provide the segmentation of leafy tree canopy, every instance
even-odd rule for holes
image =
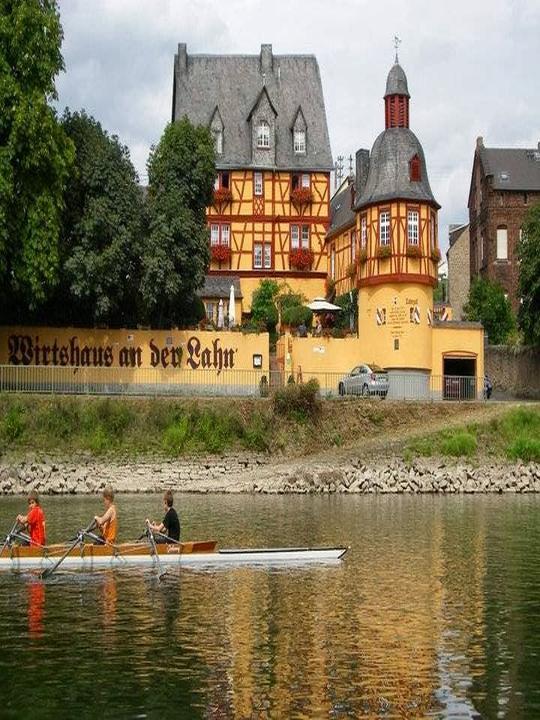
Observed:
[[[57,282],[59,261],[58,242],[64,189],[73,157],[73,148],[59,124],[56,115],[48,103],[56,97],[54,78],[64,68],[60,48],[63,35],[56,0],[4,0],[0,5],[0,284],[3,303],[9,302],[33,308],[42,303]]]
[[[515,329],[515,320],[509,302],[505,297],[504,290],[500,284],[481,278],[476,278],[471,285],[467,304],[464,308],[465,317],[469,320],[482,322],[489,339],[490,344],[503,344],[507,341],[509,336]]]
[[[269,332],[274,332],[278,321],[278,309],[276,303],[278,295],[280,291],[280,287],[277,281],[265,279],[263,279],[252,295],[251,313],[253,322],[264,324]]]
[[[128,147],[122,146],[116,136],[110,137],[96,120],[82,112],[71,113],[66,109],[62,122],[64,130],[75,146],[75,163],[66,194],[61,247],[62,277],[59,296],[67,292],[73,322],[85,324],[105,323],[124,327],[137,321],[137,295],[142,227],[142,193],[137,181],[137,175],[130,159]]]
[[[522,236],[518,248],[518,256],[520,261],[519,290],[522,301],[519,313],[519,322],[520,328],[523,332],[525,342],[540,347],[540,203],[530,208],[522,228]]]
[[[142,255],[141,297],[147,313],[147,321],[158,327],[189,322],[194,304],[194,295],[203,284],[210,257],[205,208],[211,203],[215,173],[213,140],[207,128],[193,126],[186,117],[179,121],[167,126],[158,145],[152,149],[148,163],[149,183],[148,208],[149,233],[145,240]]]

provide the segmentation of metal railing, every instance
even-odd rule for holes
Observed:
[[[224,370],[218,373],[214,370],[104,368],[0,365],[0,392],[66,394],[73,395],[200,396],[266,397],[274,390],[290,383],[306,382],[313,378],[319,382],[321,397],[386,397],[393,400],[404,399],[430,401],[446,400],[461,401],[481,400],[484,396],[483,379],[475,377],[389,372],[387,384],[372,384],[368,381],[352,381],[342,373],[308,373],[298,369],[292,372],[276,370]]]

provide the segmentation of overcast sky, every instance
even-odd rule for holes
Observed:
[[[63,52],[67,71],[58,78],[59,108],[85,109],[130,148],[132,159],[143,181],[146,177],[146,163],[150,145],[158,140],[171,115],[173,61],[178,42],[187,42],[188,53],[229,53],[258,54],[261,43],[272,43],[274,54],[311,53],[317,56],[321,73],[333,156],[348,156],[360,147],[370,148],[384,126],[383,99],[386,77],[394,59],[393,38],[396,33],[402,40],[398,56],[407,75],[411,99],[410,126],[424,146],[430,182],[435,196],[442,207],[439,218],[441,243],[445,246],[449,222],[467,222],[467,201],[476,136],[482,135],[487,147],[536,147],[540,139],[540,0],[453,0],[452,4],[428,0],[293,0],[59,0],[64,36]]]

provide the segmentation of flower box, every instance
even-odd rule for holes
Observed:
[[[289,262],[290,266],[298,270],[310,270],[314,258],[312,250],[303,248],[299,248],[297,249],[292,249],[289,253]]]
[[[349,278],[354,279],[357,273],[357,265],[355,261],[352,261],[348,266],[346,270],[346,276]]]
[[[377,249],[377,257],[381,259],[387,258],[391,257],[392,252],[391,247],[390,245],[380,245]]]
[[[359,261],[361,264],[365,264],[367,262],[368,256],[366,248],[359,251]]]
[[[327,300],[331,301],[335,295],[336,281],[328,275],[325,282],[326,298]]]
[[[433,248],[431,252],[431,257],[434,262],[439,263],[441,259],[441,253],[439,248]]]
[[[313,198],[311,190],[308,188],[297,188],[291,191],[291,200],[294,205],[299,206],[306,205],[311,203]]]
[[[212,260],[220,262],[225,262],[230,260],[231,256],[231,247],[224,245],[212,245],[211,248],[211,256]]]
[[[219,188],[214,191],[214,202],[217,204],[224,204],[228,203],[232,201],[232,191],[228,188]]]
[[[422,254],[421,248],[417,245],[412,244],[408,244],[407,247],[406,253],[408,257],[416,258],[420,258]]]

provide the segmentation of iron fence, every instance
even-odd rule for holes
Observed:
[[[298,369],[293,372],[254,370],[224,370],[218,374],[215,370],[153,369],[21,366],[0,365],[0,392],[84,395],[166,396],[174,397],[193,396],[266,397],[274,390],[290,383],[306,382],[313,378],[319,382],[321,397],[349,398],[357,396],[384,397],[395,400],[454,401],[480,400],[484,398],[483,379],[478,377],[429,375],[425,373],[399,372],[389,371],[387,384],[348,384],[343,373],[306,373]]]

